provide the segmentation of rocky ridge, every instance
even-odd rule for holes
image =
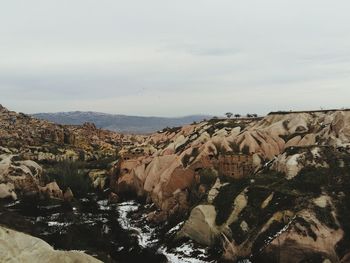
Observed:
[[[98,129],[91,123],[86,123],[80,126],[59,125],[46,121],[36,119],[28,115],[11,111],[0,105],[0,198],[11,198],[15,199],[20,195],[40,195],[43,197],[60,198],[61,199],[65,197],[70,198],[71,194],[71,189],[60,189],[59,185],[48,177],[48,171],[57,164],[66,162],[69,163],[80,162],[85,170],[87,170],[95,188],[105,188],[109,175],[109,169],[108,164],[117,160],[119,150],[123,145],[130,144],[142,139],[142,136],[124,135],[109,131]]]
[[[326,261],[335,262],[344,261],[349,255],[349,226],[347,222],[350,218],[347,212],[349,203],[349,187],[350,111],[344,110],[274,113],[260,119],[241,119],[223,120],[213,119],[209,121],[173,129],[167,129],[147,137],[143,142],[125,147],[121,152],[122,160],[112,185],[121,196],[133,194],[157,205],[159,211],[149,215],[149,220],[158,222],[181,215],[187,221],[178,233],[177,238],[190,238],[205,245],[222,247],[224,259],[236,261],[242,258],[255,258],[261,262],[274,260],[280,262],[311,260],[318,262]],[[220,166],[220,156],[248,156],[251,160],[252,171],[242,177],[222,175],[219,167],[225,167],[225,163]]]

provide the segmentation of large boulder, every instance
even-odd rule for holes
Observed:
[[[2,154],[0,157],[0,182],[9,186],[13,184],[16,194],[27,195],[31,195],[39,193],[39,187],[42,174],[42,170],[40,166],[36,163],[32,161],[28,160],[21,161],[19,156],[10,154]]]
[[[80,251],[62,251],[54,250],[49,244],[42,240],[23,233],[19,232],[0,226],[0,254],[1,262],[16,262],[29,263],[33,262],[50,263],[59,263],[64,262],[69,263],[78,262],[95,263],[102,262]]]
[[[178,234],[177,238],[187,237],[192,239],[201,244],[209,246],[214,244],[216,239],[220,233],[215,223],[216,213],[215,207],[212,205],[199,205],[194,208],[191,212],[189,219],[187,220],[182,228]]]
[[[49,183],[43,187],[40,187],[39,186],[41,195],[47,198],[58,199],[62,199],[64,198],[62,190],[60,188],[56,182],[57,181],[52,181],[54,182]]]
[[[10,198],[14,200],[18,199],[17,198],[17,196],[14,190],[14,185],[11,183],[1,183],[0,186],[0,199],[5,198]]]

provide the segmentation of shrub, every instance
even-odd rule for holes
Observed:
[[[206,186],[210,186],[214,184],[216,180],[217,176],[217,171],[211,168],[206,168],[201,170],[200,171],[199,173],[200,177],[200,183],[206,185]]]
[[[238,153],[240,152],[240,148],[238,143],[236,142],[230,142],[229,145],[232,150],[234,153]]]
[[[185,154],[182,159],[182,163],[184,168],[187,166],[191,157],[190,155],[186,154]]]
[[[248,155],[250,154],[249,146],[245,145],[244,145],[242,149],[242,153]]]
[[[79,197],[87,194],[91,187],[91,181],[86,172],[83,168],[84,168],[85,164],[81,162],[74,162],[66,160],[65,161],[61,161],[50,167],[47,171],[47,175],[51,181],[55,180],[61,189],[65,191],[69,187],[72,191],[74,195]]]

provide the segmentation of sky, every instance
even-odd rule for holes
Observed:
[[[303,110],[350,107],[350,1],[345,0],[186,0],[39,0],[0,0],[0,103],[9,109],[27,113],[81,110],[144,116],[182,116],[192,114],[205,114],[222,115],[226,112],[263,114],[277,110]]]

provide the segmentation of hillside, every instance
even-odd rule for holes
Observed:
[[[86,122],[90,122],[95,124],[99,128],[125,133],[145,134],[155,132],[164,128],[169,127],[183,126],[184,125],[210,118],[210,116],[202,115],[196,115],[174,118],[152,117],[147,117],[133,116],[110,114],[95,112],[74,111],[74,112],[43,113],[32,114],[34,117],[54,122],[59,124],[80,125]]]
[[[330,111],[272,113],[261,119],[212,120],[193,125],[188,125],[178,129],[169,129],[146,138],[143,143],[125,147],[121,153],[125,160],[120,163],[120,171],[114,182],[114,187],[120,196],[133,194],[151,201],[159,208],[147,216],[151,222],[163,222],[182,217],[185,222],[175,236],[176,241],[189,238],[205,246],[222,248],[223,258],[233,262],[248,258],[254,262],[348,262],[350,255],[350,216],[349,212],[350,150],[350,112],[346,110],[332,110]]]
[[[89,194],[85,188],[91,186],[107,195],[109,199],[98,200],[101,210],[91,208],[98,218],[106,211],[114,212],[113,203],[117,202],[118,215],[110,215],[124,230],[133,229],[123,240],[129,240],[130,236],[135,238],[135,244],[148,251],[147,242],[151,241],[157,242],[157,250],[153,253],[166,255],[176,252],[182,258],[184,252],[176,249],[178,245],[196,244],[205,250],[191,249],[190,258],[196,258],[200,251],[213,251],[214,260],[224,259],[230,262],[239,262],[243,259],[252,262],[349,262],[350,254],[350,110],[286,112],[274,112],[262,118],[214,119],[173,128],[166,128],[149,135],[126,135],[96,128],[91,122],[80,125],[61,125],[38,119],[0,107],[0,199],[15,200],[36,196],[41,200],[46,198],[68,202],[72,200],[84,202]],[[119,234],[112,234],[100,238],[110,244]],[[120,255],[113,254],[116,248],[104,250],[107,259],[111,254],[117,260]],[[2,220],[9,228],[14,225],[4,216]],[[146,243],[142,236],[148,231],[149,236]],[[86,235],[83,240],[88,240],[92,236]],[[127,256],[136,256],[131,252]],[[15,227],[20,228],[22,222]]]

